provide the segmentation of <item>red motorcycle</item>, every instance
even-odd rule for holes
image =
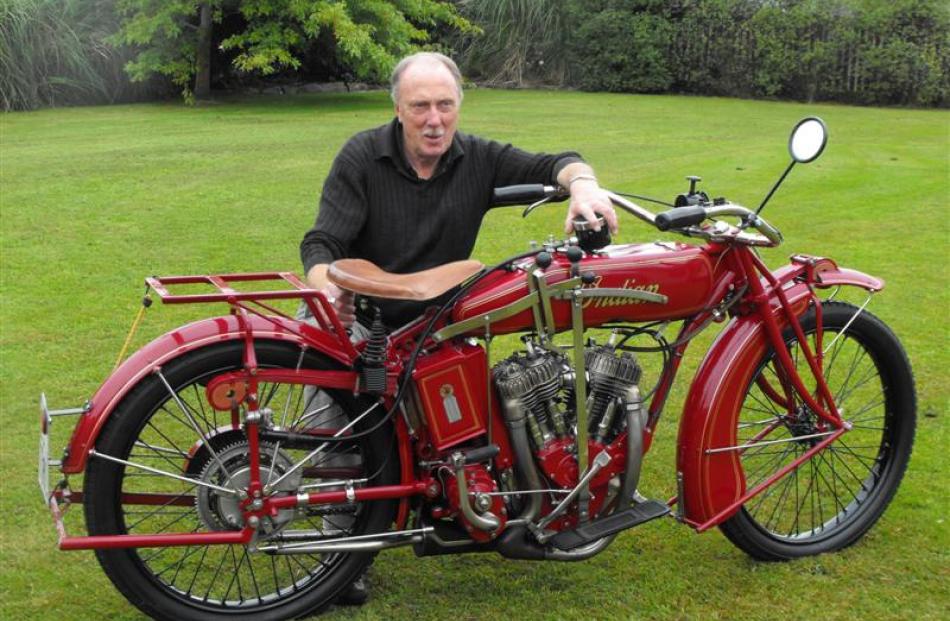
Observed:
[[[877,293],[884,282],[821,257],[798,255],[775,272],[766,268],[755,248],[778,246],[783,238],[759,213],[796,162],[812,162],[824,149],[827,133],[819,118],[799,122],[789,140],[792,162],[755,212],[696,190],[697,177],[669,210],[656,215],[615,193],[614,204],[657,228],[704,240],[701,246],[670,242],[611,245],[608,233],[578,221],[574,239],[549,242],[491,268],[466,260],[414,274],[392,275],[363,260],[339,260],[328,270],[331,281],[366,297],[423,301],[450,296],[417,320],[389,334],[377,316],[367,337],[354,343],[325,297],[290,273],[148,278],[146,283],[167,304],[227,302],[231,314],[192,323],[161,336],[124,361],[82,409],[50,411],[41,397],[40,486],[58,527],[60,550],[93,549],[108,577],[128,600],[147,614],[164,619],[289,619],[324,609],[385,548],[411,545],[419,556],[492,551],[513,559],[577,561],[599,554],[622,531],[667,514],[700,532],[717,525],[732,542],[758,560],[782,560],[837,550],[854,543],[876,522],[896,491],[912,451],[916,395],[909,362],[895,334],[865,308],[833,300],[843,285]],[[708,350],[690,387],[680,422],[675,479],[679,494],[668,501],[648,500],[638,490],[641,464],[690,341],[711,323],[729,321]],[[53,416],[81,414],[61,462],[48,459],[48,429]],[[496,189],[496,204],[541,203],[565,197],[545,185]],[[494,336],[522,332],[523,350],[491,365],[490,350]],[[82,503],[89,536],[67,536],[62,515],[73,504]],[[273,307],[279,299],[300,299],[315,320],[301,322]],[[642,387],[640,356],[659,355],[657,379]],[[209,285],[213,293],[173,293],[179,285]],[[84,473],[83,492],[70,490],[68,476]],[[51,487],[50,467],[65,475]],[[673,337],[664,334],[672,322],[681,324]]]

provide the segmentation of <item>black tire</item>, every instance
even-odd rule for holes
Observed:
[[[316,612],[328,605],[372,562],[373,553],[297,554],[285,557],[250,551],[240,544],[95,551],[98,559],[111,581],[133,605],[156,619],[289,619]],[[116,409],[96,442],[96,452],[212,483],[240,487],[241,468],[247,468],[244,431],[229,428],[231,413],[214,411],[205,400],[203,387],[217,374],[241,368],[243,342],[229,342],[191,351],[141,382]],[[232,500],[210,489],[92,456],[85,475],[85,514],[90,535],[139,534],[239,529]],[[298,485],[329,479],[373,477],[372,484],[387,485],[398,483],[398,466],[391,425],[385,425],[375,433],[351,442],[327,443],[328,449],[287,480],[279,494],[292,494]],[[323,506],[280,513],[258,545],[289,530],[319,530],[327,537],[388,531],[394,518],[394,500]],[[284,342],[258,341],[255,346],[259,367],[335,368],[314,352]],[[282,426],[293,428],[303,412],[319,409],[305,403],[301,386],[263,384],[258,388],[261,408],[273,408],[275,421],[286,414]],[[313,449],[271,444],[261,450],[261,465],[283,473]],[[373,401],[360,400],[343,391],[329,394],[349,419],[373,406]],[[130,493],[162,493],[159,505],[132,504]],[[352,429],[357,432],[378,421],[383,410],[379,406]],[[199,436],[188,416],[203,430]],[[175,390],[172,397],[162,378]]]
[[[719,527],[729,540],[757,560],[778,561],[839,550],[853,544],[879,519],[897,490],[911,454],[915,431],[916,398],[911,367],[899,340],[886,325],[870,313],[845,303],[827,302],[823,304],[824,348],[830,348],[824,359],[825,377],[844,419],[855,426],[821,452],[750,501]],[[811,413],[795,398],[796,416],[789,416],[784,405],[769,397],[769,386],[781,393],[773,351],[768,352],[749,386],[739,419],[738,444],[749,442],[768,428],[777,426],[758,440],[784,440],[824,432]],[[814,438],[764,445],[744,451],[740,457],[749,490],[821,440]],[[784,337],[806,386],[815,386],[795,338],[789,329]],[[816,320],[813,308],[802,319],[802,327],[814,352]]]

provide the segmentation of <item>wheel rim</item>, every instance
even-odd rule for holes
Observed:
[[[853,331],[839,334],[839,328],[825,326],[822,346],[827,349],[823,363],[827,383],[844,420],[852,424],[851,430],[747,503],[742,510],[757,527],[772,537],[790,544],[810,544],[835,536],[855,522],[856,517],[874,503],[890,464],[893,446],[891,413],[881,366],[867,346]],[[831,431],[795,396],[788,401],[776,360],[772,358],[761,367],[751,385],[740,413],[737,444],[761,443],[740,453],[747,489],[754,488],[817,444],[822,438],[808,438]],[[807,380],[811,375],[798,341],[791,341],[786,344],[801,377]],[[810,349],[816,351],[814,334],[808,333]]]
[[[330,577],[347,554],[300,554],[276,556],[249,552],[243,544],[136,549],[127,551],[156,585],[186,603],[220,613],[244,613],[285,603],[312,591]],[[231,413],[213,411],[203,395],[207,380],[234,367],[224,367],[174,385],[175,397],[166,391],[164,400],[145,417],[127,453],[126,460],[226,487],[239,486],[248,461],[241,458],[240,431],[229,430]],[[116,501],[120,532],[131,534],[185,533],[240,529],[241,524],[227,523],[234,515],[234,501],[214,490],[129,467],[120,467],[120,491]],[[365,506],[355,505],[311,507],[304,511],[287,510],[278,514],[265,537],[272,539],[289,536],[293,530],[315,531],[325,539],[360,533],[367,513]],[[345,478],[358,479],[366,475],[365,443],[340,442],[323,452],[303,469],[294,483],[281,485],[282,495],[298,485]],[[275,425],[299,432],[314,421],[313,412],[326,406],[315,405],[319,397],[297,385],[260,384],[260,409],[272,408]],[[310,451],[271,444],[262,445],[261,468],[280,475]],[[161,502],[151,499],[143,506],[143,494],[158,494]]]

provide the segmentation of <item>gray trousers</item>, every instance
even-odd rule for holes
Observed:
[[[303,399],[305,411],[301,419],[303,429],[314,428],[341,428],[350,422],[349,414],[326,392],[309,385],[304,391]],[[344,468],[362,465],[361,455],[346,454],[333,456],[317,455],[314,459],[324,466]],[[354,517],[346,515],[337,515],[330,521],[325,521],[324,531],[329,534],[344,531],[352,525]],[[370,331],[355,321],[350,329],[350,340],[355,343],[369,337]],[[305,303],[300,303],[295,318],[313,325],[317,324]]]

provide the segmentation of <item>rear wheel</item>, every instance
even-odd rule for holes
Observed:
[[[850,431],[751,500],[719,528],[739,548],[759,560],[783,560],[841,549],[855,542],[878,520],[893,496],[901,480],[911,452],[914,434],[916,399],[911,368],[899,340],[878,318],[847,303],[825,302],[823,307],[823,367],[828,385],[843,419],[852,424]],[[752,489],[818,443],[829,429],[796,395],[789,399],[773,352],[768,352],[750,384],[738,421],[737,445],[756,444],[739,455],[748,489]],[[789,351],[807,387],[811,376],[797,340],[789,329],[784,337]],[[816,316],[812,309],[800,321],[812,351],[816,351]]]
[[[249,480],[250,457],[244,429],[233,424],[231,413],[212,410],[203,389],[217,375],[241,368],[243,343],[231,342],[200,349],[179,358],[145,380],[128,395],[113,414],[96,443],[96,452],[151,468],[147,470],[92,457],[85,478],[86,520],[91,535],[179,533],[239,530],[244,526],[239,497],[222,490],[244,488]],[[372,561],[372,553],[350,553],[277,555],[252,551],[243,545],[197,545],[96,551],[97,558],[122,595],[148,615],[162,619],[286,619],[313,612],[330,603]],[[315,448],[261,442],[260,459],[263,479],[274,481],[285,474],[274,495],[295,495],[301,486],[331,481],[371,479],[370,485],[396,484],[398,469],[389,425],[369,436],[350,441],[320,444],[324,449],[296,471],[291,468]],[[300,432],[330,433],[370,410],[352,429],[357,432],[380,418],[380,407],[346,393],[316,391],[293,385],[261,384],[258,392],[261,410],[270,409],[274,424]],[[287,509],[261,521],[258,547],[299,538],[324,539],[386,531],[395,515],[393,501],[375,501]],[[255,344],[259,367],[330,368],[320,356],[286,343],[262,341]]]

